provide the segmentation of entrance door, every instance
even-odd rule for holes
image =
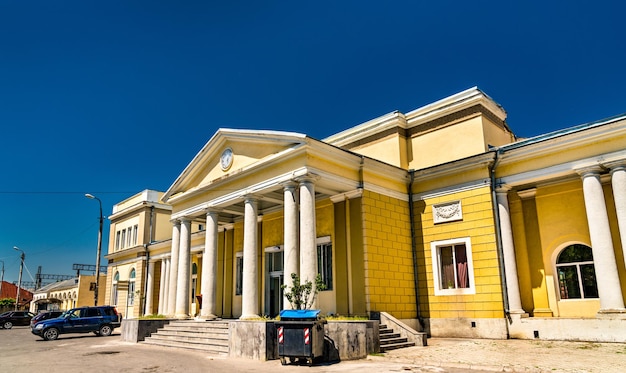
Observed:
[[[266,287],[265,291],[266,297],[265,312],[269,317],[276,317],[283,308],[283,290],[281,287],[283,283],[283,251],[278,247],[273,247],[266,250]]]
[[[269,315],[273,317],[277,316],[283,308],[283,289],[280,287],[283,283],[283,275],[282,273],[278,275],[270,275],[270,287],[269,308],[270,306]]]

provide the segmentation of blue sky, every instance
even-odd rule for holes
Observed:
[[[476,85],[508,110],[508,124],[519,137],[529,137],[626,112],[626,29],[623,24],[624,6],[620,1],[532,1],[516,2],[494,1],[320,1],[314,2],[274,1],[22,1],[0,0],[0,161],[0,258],[5,264],[5,281],[17,281],[20,254],[11,248],[18,246],[27,254],[24,281],[31,281],[40,265],[44,274],[73,274],[72,263],[95,264],[98,224],[98,202],[84,197],[89,192],[102,199],[105,216],[111,213],[112,205],[144,189],[166,190],[219,127],[297,131],[319,139],[395,110],[408,111]],[[108,246],[108,220],[102,247]]]

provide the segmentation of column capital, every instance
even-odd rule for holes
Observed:
[[[537,190],[536,188],[531,188],[529,189],[528,189],[517,191],[518,196],[523,200],[535,198]]]
[[[499,194],[507,194],[512,188],[512,186],[508,184],[502,183],[497,183],[495,189],[496,193]]]
[[[626,171],[626,160],[619,160],[621,161],[617,161],[606,163],[603,165],[610,170],[610,174],[613,174],[614,172],[621,171]]]
[[[320,176],[312,173],[308,173],[304,175],[296,178],[295,181],[299,183],[300,185],[305,184],[313,184],[318,180],[320,179]]]
[[[599,176],[603,171],[603,168],[599,165],[592,165],[590,166],[582,167],[574,169],[574,171],[578,173],[583,179],[587,177]]]
[[[222,210],[223,209],[213,208],[206,208],[204,211],[207,216],[215,216],[219,215],[219,214]]]
[[[279,184],[283,187],[283,190],[288,190],[295,189],[298,185],[298,183],[297,182],[293,180],[288,180],[290,181],[287,181]]]

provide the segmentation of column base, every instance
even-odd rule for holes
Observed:
[[[240,316],[239,320],[253,320],[260,319],[260,316],[258,315],[243,315],[241,316]]]
[[[549,318],[554,316],[552,310],[548,308],[535,308],[533,311],[533,317],[545,318]]]
[[[173,316],[175,317],[173,318],[182,320],[187,319],[191,319],[190,315],[186,314],[177,314]]]
[[[211,314],[207,315],[200,315],[196,317],[196,319],[201,320],[206,320],[211,321],[209,320],[214,320],[218,319],[218,316]]]
[[[626,308],[620,308],[616,309],[600,309],[596,315],[597,318],[602,319],[619,319],[623,320],[626,319]]]

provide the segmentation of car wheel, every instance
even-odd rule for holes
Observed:
[[[99,335],[102,336],[107,336],[111,335],[112,331],[112,329],[110,325],[102,325],[99,330]]]
[[[59,330],[55,328],[47,328],[43,333],[43,338],[48,341],[57,339],[59,334]]]
[[[11,321],[7,321],[3,323],[3,328],[6,329],[11,329],[13,325]]]

